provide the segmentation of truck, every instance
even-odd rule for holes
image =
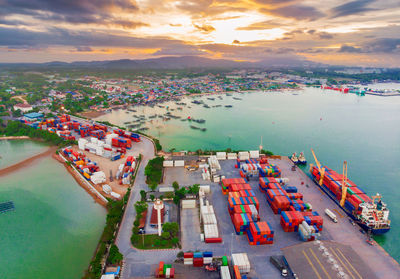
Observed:
[[[281,276],[283,277],[287,277],[288,275],[288,271],[284,262],[282,256],[270,256],[270,262],[281,272]]]
[[[329,217],[330,217],[331,220],[335,223],[339,222],[337,220],[337,219],[336,215],[330,210],[329,209],[325,209],[325,214]]]

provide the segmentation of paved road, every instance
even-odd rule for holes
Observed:
[[[132,189],[125,213],[116,242],[117,245],[120,251],[124,256],[124,260],[125,264],[122,278],[127,278],[149,276],[155,266],[160,260],[173,262],[172,261],[176,258],[177,250],[152,251],[144,251],[133,248],[130,241],[133,224],[136,216],[136,212],[133,205],[140,199],[140,190],[148,190],[147,184],[145,182],[144,170],[149,160],[155,157],[153,145],[151,141],[142,137],[142,141],[134,146],[138,152],[142,154],[142,161],[139,168],[134,185]]]

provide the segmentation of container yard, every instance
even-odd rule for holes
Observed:
[[[287,258],[288,267],[302,278],[315,278],[306,276],[311,273],[317,278],[336,278],[337,272],[342,272],[353,278],[357,278],[357,272],[364,278],[388,278],[381,274],[400,274],[400,267],[379,245],[368,245],[366,235],[360,232],[360,227],[353,225],[343,211],[319,189],[309,176],[299,168],[292,170],[293,163],[286,157],[255,159],[249,158],[239,162],[235,159],[217,161],[221,169],[215,172],[222,178],[220,183],[209,181],[210,193],[205,195],[217,220],[218,233],[223,243],[207,243],[201,239],[200,217],[196,209],[191,209],[193,214],[188,214],[186,209],[181,210],[182,251],[211,251],[215,254],[228,256],[229,268],[224,268],[219,271],[225,274],[221,278],[236,278],[232,254],[246,253],[250,266],[249,273],[240,273],[242,278],[278,278],[282,272],[269,262],[269,256],[281,256],[289,253],[301,258]],[[307,245],[314,248],[315,243],[326,243],[336,243],[341,254],[335,250],[333,263],[340,265],[336,270],[332,270],[327,277],[310,250],[303,251]],[[202,170],[190,171],[181,167],[166,167],[164,175],[165,180],[163,186],[167,186],[176,180],[182,185],[203,184]],[[323,266],[333,264],[326,262],[330,259],[313,251]],[[185,278],[190,270],[178,268],[175,277]],[[248,171],[258,167],[260,163],[260,175],[256,178],[256,171],[249,175]],[[186,164],[191,158],[180,157]],[[369,266],[370,270],[359,271],[364,266]],[[297,261],[305,261],[303,265],[294,264]],[[378,269],[374,267],[378,264],[382,267]],[[353,271],[352,265],[358,272]],[[248,157],[242,154],[242,158]],[[353,254],[359,255],[353,258]],[[337,222],[333,221],[335,216]]]

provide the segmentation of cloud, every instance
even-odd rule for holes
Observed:
[[[358,14],[374,10],[374,9],[368,7],[368,5],[376,1],[377,0],[356,0],[341,5],[336,7],[331,10],[333,18],[337,17],[341,17],[351,15]]]
[[[318,33],[317,33],[320,39],[332,39],[334,36],[332,34],[325,32],[320,32]]]
[[[174,45],[170,45],[162,48],[154,53],[152,54],[155,56],[161,56],[165,55],[172,56],[179,56],[184,55],[189,56],[204,55],[204,51],[203,53],[197,46],[181,44],[176,44]]]
[[[133,13],[138,11],[138,8],[136,4],[133,0],[115,0],[111,1],[107,0],[98,0],[94,1],[90,0],[2,0],[0,14],[8,15],[13,14],[30,15],[36,18],[47,20],[60,20],[73,23],[97,23],[109,20],[111,13],[124,11],[125,12]]]
[[[400,51],[400,39],[396,38],[381,38],[368,42],[365,46],[365,47],[368,52],[374,52],[381,53],[379,52],[386,53],[391,53]]]
[[[239,40],[235,40],[231,43],[236,44],[240,44],[240,41]]]
[[[213,26],[204,24],[203,25],[199,25],[193,24],[195,28],[203,32],[208,33],[212,32],[216,30]]]
[[[343,52],[352,53],[361,53],[364,51],[361,48],[357,47],[355,47],[347,45],[342,45],[338,51],[339,52],[345,53]]]
[[[261,30],[277,28],[277,27],[284,26],[283,24],[277,22],[272,20],[268,20],[268,21],[257,22],[250,25],[243,27],[239,27],[235,29],[238,30],[246,30],[244,31],[253,30]]]
[[[300,4],[289,4],[289,5],[276,8],[262,8],[261,7],[260,12],[276,16],[287,18],[293,18],[297,20],[307,20],[312,21],[316,20],[325,16],[322,12],[311,6],[308,6]]]
[[[77,46],[75,47],[76,51],[81,52],[92,52],[93,50],[91,47],[87,46]]]

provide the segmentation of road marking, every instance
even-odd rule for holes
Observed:
[[[336,253],[332,247],[330,248],[332,252],[340,262],[342,265],[347,271],[352,278],[355,279],[355,278],[351,272],[348,268],[339,257]]]
[[[308,262],[319,279],[322,279],[315,267],[307,255],[304,250],[302,251]]]
[[[313,252],[311,248],[309,248],[310,251],[313,256],[320,266],[321,268],[329,279],[331,279],[331,278],[328,273],[319,260],[316,256],[314,252]]]
[[[362,277],[357,271],[354,267],[342,253],[339,249],[337,249],[338,251],[350,266],[353,270],[358,276],[360,279],[362,279]]]

